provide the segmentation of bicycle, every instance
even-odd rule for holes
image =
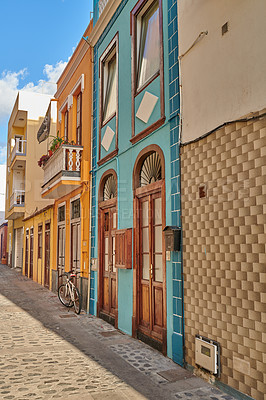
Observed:
[[[81,297],[78,288],[74,285],[73,280],[73,278],[75,278],[79,272],[75,273],[72,271],[68,271],[70,272],[66,272],[59,276],[59,278],[66,276],[66,283],[60,285],[58,289],[58,297],[61,303],[65,306],[69,308],[74,306],[74,310],[76,314],[80,314],[81,308]]]

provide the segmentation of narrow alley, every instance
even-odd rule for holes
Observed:
[[[82,313],[78,316],[70,309],[69,311],[60,304],[56,294],[51,292],[7,266],[0,265],[0,304],[1,308],[0,325],[1,342],[0,347],[1,358],[0,363],[0,398],[5,400],[10,399],[22,400],[29,399],[122,399],[174,399],[229,400],[234,399],[190,373],[148,346],[116,330],[112,326],[97,318]]]

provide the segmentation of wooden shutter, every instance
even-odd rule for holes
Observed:
[[[115,267],[118,268],[127,269],[131,269],[132,267],[132,228],[128,228],[130,229],[121,230],[117,230],[115,234],[116,242],[115,263]]]

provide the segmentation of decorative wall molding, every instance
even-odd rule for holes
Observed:
[[[122,1],[123,0],[109,0],[102,11],[100,16],[95,25],[91,33],[88,38],[88,42],[94,47],[110,21],[113,15]]]

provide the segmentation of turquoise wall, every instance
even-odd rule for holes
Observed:
[[[163,1],[164,70],[165,110],[166,121],[164,125],[133,146],[130,141],[131,137],[131,47],[130,24],[130,12],[137,1],[123,0],[94,49],[94,89],[93,108],[94,112],[93,127],[92,215],[92,257],[98,258],[97,252],[98,212],[97,208],[98,188],[101,177],[106,170],[112,168],[117,172],[119,189],[118,198],[118,229],[133,228],[133,206],[132,177],[135,160],[142,149],[151,144],[157,144],[163,150],[165,161],[166,208],[166,225],[178,224],[176,211],[179,202],[177,165],[173,163],[178,162],[178,143],[173,143],[173,137],[177,124],[173,125],[173,120],[176,116],[176,91],[173,96],[173,87],[168,85],[173,82],[173,71],[169,66],[169,60],[172,67],[173,59],[169,56],[172,52],[172,33],[175,27],[171,24],[174,19],[173,6],[176,1]],[[97,166],[98,154],[98,135],[99,99],[98,60],[118,31],[119,37],[118,85],[119,95],[118,128],[118,156],[99,167]],[[182,334],[182,324],[177,326],[176,318],[180,305],[177,300],[175,289],[177,282],[175,278],[179,274],[176,268],[182,258],[180,254],[172,254],[172,261],[166,263],[167,302],[167,352],[169,357],[174,358],[182,365],[183,359]],[[133,270],[118,270],[118,328],[128,334],[132,334],[133,292]],[[135,118],[136,134],[160,118],[160,79],[158,77],[145,89],[159,98],[154,110],[147,125]],[[93,272],[91,278],[90,307],[91,313],[96,314],[97,308],[97,273]],[[136,112],[145,92],[145,90],[135,98],[135,110]],[[108,152],[101,148],[101,156],[103,157],[114,149],[115,136]],[[110,125],[115,131],[115,124],[112,119]],[[97,9],[97,1],[94,8]],[[177,341],[181,338],[181,342]]]

